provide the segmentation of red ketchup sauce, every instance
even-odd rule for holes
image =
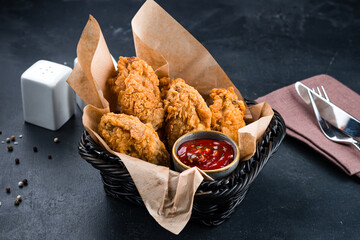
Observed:
[[[234,158],[234,151],[232,146],[228,142],[209,139],[195,139],[182,143],[178,149],[177,154],[181,162],[188,166],[193,167],[195,166],[203,170],[209,170],[218,169],[226,166],[232,162]]]

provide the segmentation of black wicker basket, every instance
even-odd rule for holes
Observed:
[[[274,111],[275,113],[265,133],[257,144],[257,149],[255,154],[249,161],[240,162],[237,168],[228,176],[222,179],[214,181],[203,181],[197,190],[195,195],[191,219],[199,221],[208,226],[215,226],[222,223],[231,216],[235,209],[243,200],[250,185],[267,162],[271,156],[277,150],[285,135],[285,124],[281,116],[278,112]],[[140,205],[145,206],[129,173],[120,159],[95,143],[88,133],[84,131],[79,142],[79,152],[82,158],[84,159],[100,172],[104,186],[105,193],[113,197],[121,199]],[[250,106],[256,102],[247,101]]]

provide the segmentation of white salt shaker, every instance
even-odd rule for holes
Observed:
[[[70,67],[44,60],[40,60],[34,64],[23,73],[21,77],[21,82],[22,98],[24,118],[25,121],[41,127],[55,131],[59,129],[63,124],[67,122],[74,113],[73,96],[73,92],[69,85],[66,82],[72,70]]]

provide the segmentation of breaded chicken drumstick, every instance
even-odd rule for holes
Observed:
[[[159,86],[159,80],[157,76],[150,65],[149,65],[144,61],[136,57],[119,57],[118,66],[118,70],[116,71],[116,75],[108,79],[107,84],[118,97],[118,103],[121,113],[124,113],[138,117],[143,123],[151,123],[155,130],[161,128],[164,120],[164,113],[163,104],[161,100]]]
[[[166,149],[164,144],[160,140],[157,134],[150,123],[144,124],[136,117],[123,114],[106,113],[108,114],[103,115],[98,126],[98,132],[109,146],[112,150],[138,158],[154,164],[170,167],[170,156]]]
[[[213,105],[209,106],[212,113],[211,126],[213,130],[219,131],[227,135],[232,138],[236,142],[238,142],[238,129],[245,126],[245,122],[243,118],[245,111],[245,105],[243,101],[239,100],[232,87],[225,89],[214,89],[210,92],[210,96],[213,100]]]
[[[211,112],[204,100],[197,90],[185,83],[183,79],[178,78],[171,82],[169,88],[166,92],[166,97],[164,101],[165,105],[165,113],[166,117],[165,122],[165,131],[169,147],[172,147],[176,140],[183,135],[194,130],[206,130],[210,129],[211,119]]]

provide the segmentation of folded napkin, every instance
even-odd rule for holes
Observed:
[[[285,121],[288,135],[300,140],[304,142],[312,148],[322,154],[338,166],[349,175],[354,175],[360,178],[360,152],[352,144],[341,144],[331,141],[324,136],[320,129],[311,106],[307,105],[297,93],[294,83],[255,100],[261,102],[266,101],[276,110],[281,114]],[[311,88],[323,85],[330,100],[330,101],[354,117],[360,120],[359,102],[360,104],[360,95],[350,89],[335,79],[327,75],[318,75],[300,82]]]

